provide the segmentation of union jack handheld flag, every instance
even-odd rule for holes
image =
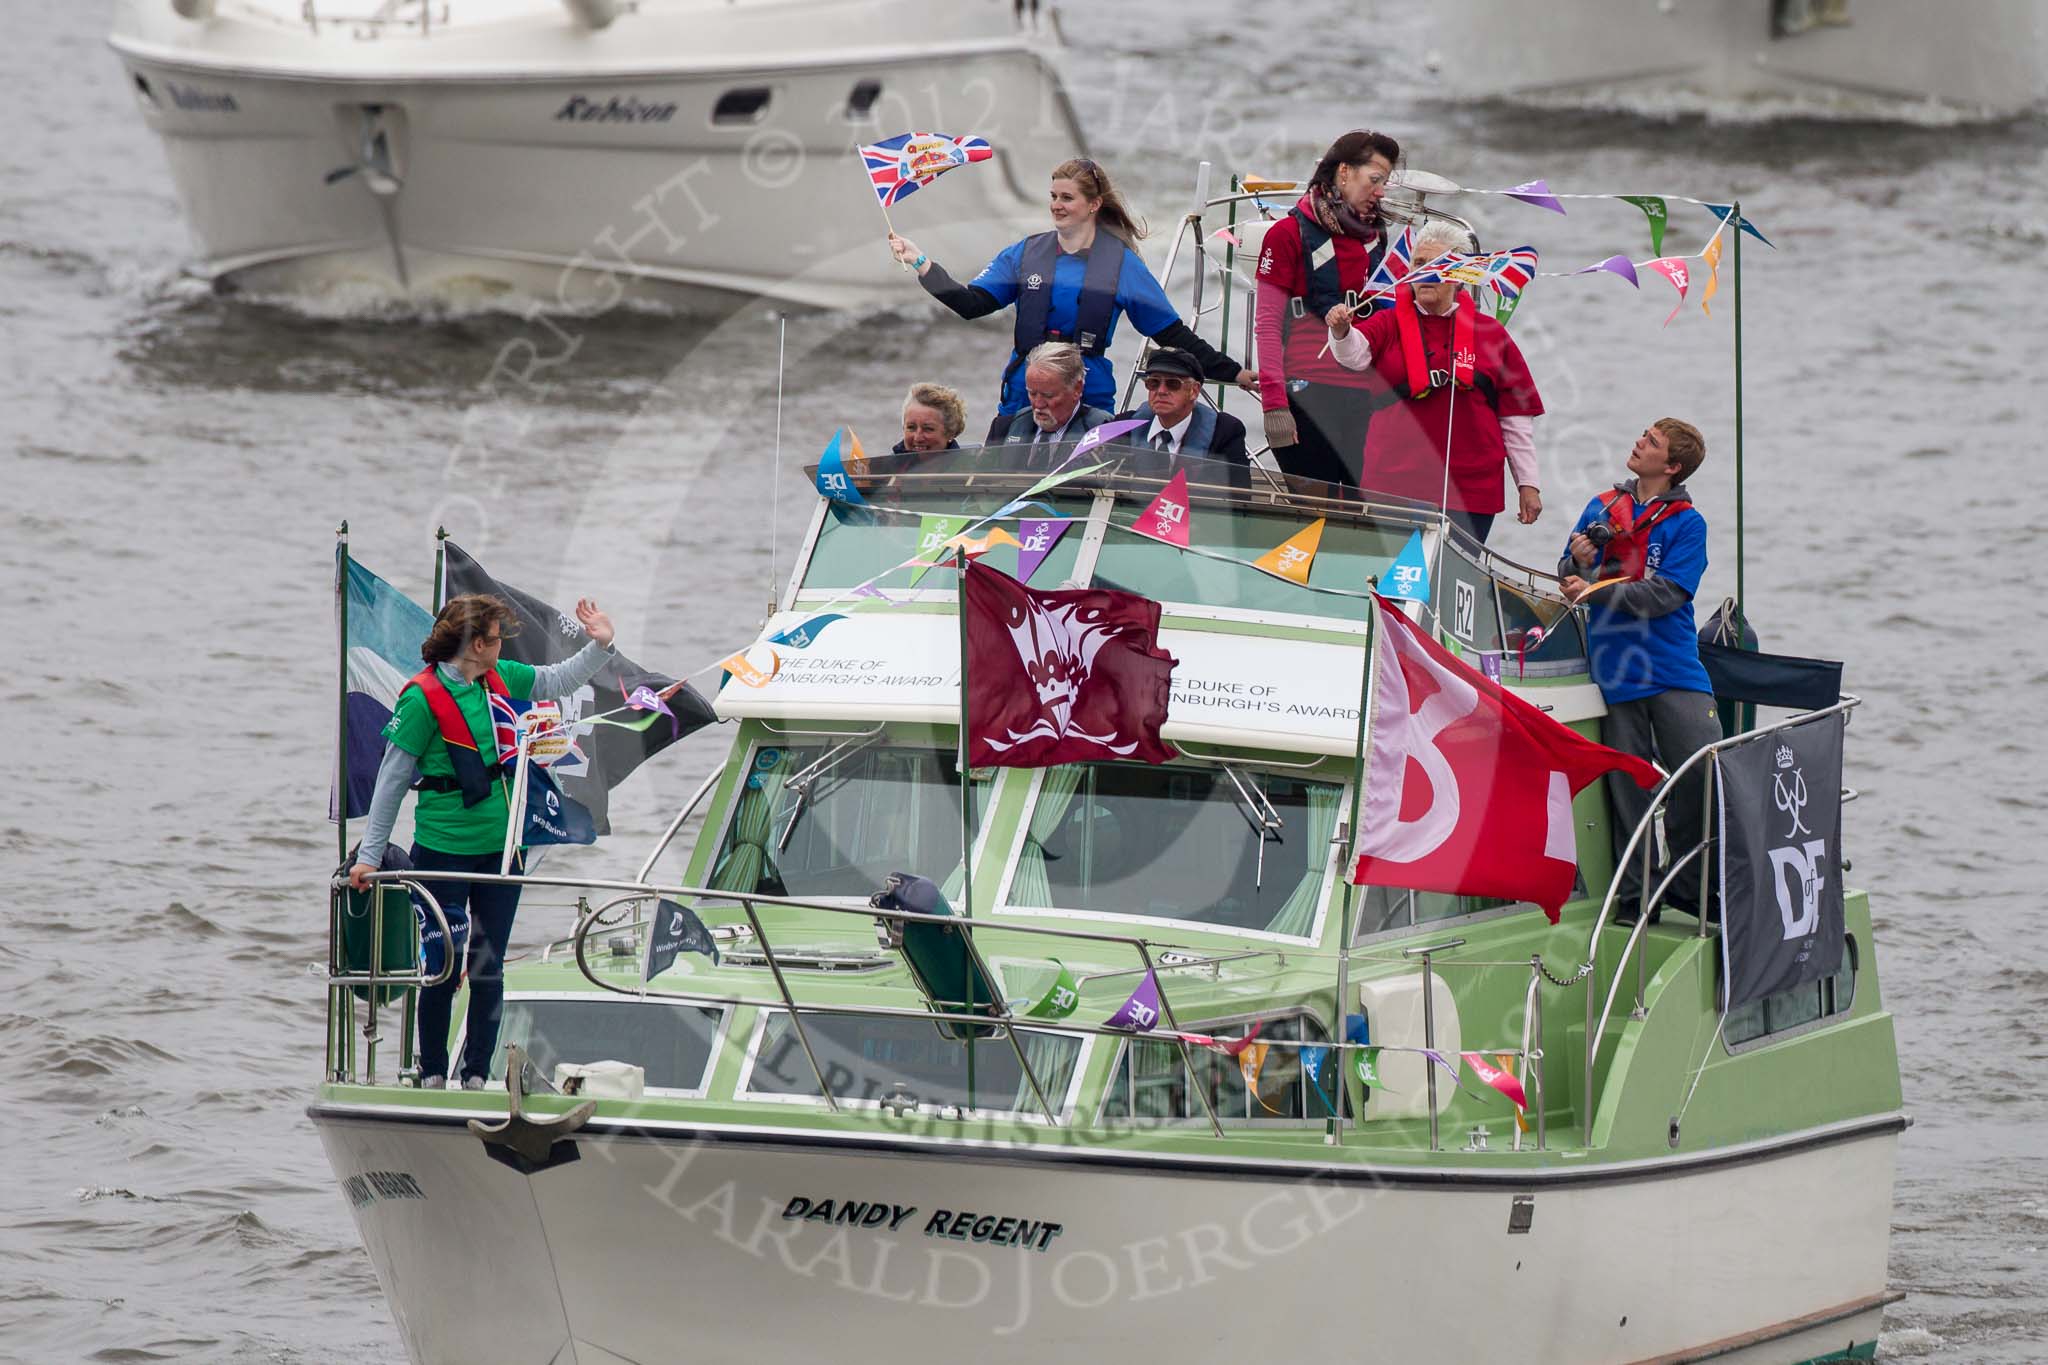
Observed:
[[[968,135],[955,136],[938,133],[905,133],[859,149],[879,202],[885,209],[950,170],[963,165],[992,158],[994,149],[984,138]]]
[[[1412,226],[1404,226],[1399,234],[1391,237],[1382,258],[1366,280],[1364,292],[1369,293],[1393,290],[1410,269],[1412,263],[1414,231]]]

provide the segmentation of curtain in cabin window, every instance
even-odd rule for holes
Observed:
[[[1049,1034],[1020,1034],[1018,1038],[1029,1066],[1054,1113],[1059,1114],[1080,1049],[1075,1039]],[[1012,1107],[1019,1113],[1043,1116],[1044,1112],[1032,1091],[1029,1077],[1020,1074]]]
[[[1266,929],[1273,933],[1300,936],[1310,933],[1329,858],[1329,842],[1335,831],[1344,789],[1333,784],[1305,783],[1303,788],[1306,805],[1305,829],[1307,864],[1300,880]]]
[[[1058,830],[1088,770],[1085,764],[1067,764],[1044,769],[1036,804],[1032,812],[1009,895],[1009,904],[1030,907],[1050,907],[1052,902],[1043,844]]]
[[[779,750],[773,763],[764,767],[757,757],[751,766],[732,827],[731,842],[712,873],[711,885],[718,890],[757,893],[768,862],[768,847],[774,831],[774,817],[787,780],[792,774],[792,750]]]

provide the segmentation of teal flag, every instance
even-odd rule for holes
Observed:
[[[1382,595],[1403,601],[1430,601],[1428,568],[1420,529],[1411,532],[1410,539],[1393,561],[1381,581]]]

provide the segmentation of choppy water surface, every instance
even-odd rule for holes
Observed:
[[[712,323],[616,309],[561,336],[507,314],[400,318],[217,298],[178,279],[187,244],[163,165],[102,45],[104,6],[42,6],[6,60],[20,118],[0,160],[0,319],[7,439],[0,443],[0,693],[9,779],[0,806],[7,931],[0,939],[0,1055],[6,1179],[0,1181],[0,1355],[30,1360],[402,1361],[402,1349],[302,1109],[319,1068],[322,881],[336,854],[324,807],[333,690],[329,568],[334,523],[348,517],[358,557],[423,598],[437,520],[503,577],[549,594],[606,598],[633,654],[687,669],[748,638],[800,525],[794,460],[847,420],[884,445],[903,385],[924,376],[958,384],[984,420],[1005,333],[939,318],[908,282],[897,312],[793,320],[784,424],[791,468],[772,474],[775,326],[757,310]],[[2033,916],[2048,866],[2042,725],[2048,658],[2031,570],[2048,545],[2038,481],[2048,130],[2039,119],[1975,128],[1444,108],[1415,74],[1422,40],[1396,12],[1368,26],[1336,0],[1296,4],[1298,33],[1372,32],[1382,48],[1299,44],[1217,1],[1144,0],[1070,13],[1072,89],[1095,147],[1156,223],[1184,204],[1197,156],[1243,171],[1297,172],[1336,129],[1369,120],[1401,136],[1414,164],[1477,186],[1548,176],[1554,187],[1741,197],[1781,249],[1746,252],[1748,596],[1769,644],[1847,659],[1849,686],[1871,700],[1851,730],[1853,879],[1875,890],[1886,1000],[1897,1015],[1914,1126],[1902,1148],[1886,1350],[1900,1358],[2037,1361],[2048,1338],[2048,1098],[2048,956]],[[1516,324],[1552,409],[1542,428],[1548,517],[1499,541],[1534,562],[1553,554],[1560,522],[1608,478],[1647,419],[1675,412],[1706,428],[1713,454],[1696,486],[1716,533],[1707,600],[1733,589],[1730,326],[1692,311],[1662,332],[1665,296],[1604,279],[1541,283]],[[1641,225],[1623,205],[1576,207],[1565,221],[1506,204],[1483,215],[1492,240],[1529,234],[1555,262],[1642,251]],[[649,838],[724,742],[715,732],[648,769],[613,800],[623,846]],[[490,382],[493,360],[522,339],[560,359],[532,389]],[[1674,248],[1695,250],[1704,222],[1675,210]],[[522,940],[563,926],[529,910]]]

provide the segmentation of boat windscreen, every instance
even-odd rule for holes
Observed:
[[[803,588],[838,590],[856,586],[913,557],[938,557],[940,543],[1012,501],[1015,494],[991,490],[969,491],[955,488],[910,489],[865,509],[833,504],[826,515],[805,571]],[[1055,493],[1032,500],[1036,504],[973,534],[981,536],[998,527],[1017,539],[1022,518],[1065,519],[1074,522],[1054,543],[1029,580],[1034,587],[1058,587],[1070,577],[1084,537],[1079,530],[1093,504],[1091,496]],[[919,587],[953,590],[951,574],[901,567],[876,581],[883,590]],[[1013,577],[1019,572],[1018,546],[999,543],[983,555],[981,561]]]
[[[1045,769],[1006,896],[1006,906],[1141,916],[1301,937],[1312,935],[1324,897],[1330,840],[1340,814],[1343,788],[1339,784],[1265,772],[1185,765],[1087,764]]]
[[[842,1103],[875,1103],[895,1092],[926,1106],[951,1106],[980,1112],[1042,1114],[1013,1047],[999,1039],[955,1041],[925,1019],[831,1014],[805,1010],[804,1033],[835,1098]],[[820,1097],[819,1085],[786,1012],[770,1013],[744,1092],[751,1096]],[[1016,1035],[1046,1098],[1057,1111],[1064,1107],[1083,1040],[1075,1036],[1020,1029]]]
[[[745,787],[723,836],[709,883],[719,890],[802,897],[869,897],[894,872],[913,872],[944,885],[960,867],[960,805],[956,754],[950,749],[881,744],[858,747],[815,744],[758,747],[751,755]]]
[[[1127,530],[1141,507],[1120,503],[1114,513],[1095,568],[1094,585],[1136,592],[1158,601],[1363,621],[1365,597],[1316,592],[1251,567],[1250,562],[1278,548],[1315,519],[1299,512],[1197,507],[1189,522],[1190,548],[1228,558],[1191,554]],[[1413,532],[1410,525],[1329,522],[1325,526],[1308,573],[1309,588],[1336,588],[1363,595],[1369,575],[1382,574]]]

